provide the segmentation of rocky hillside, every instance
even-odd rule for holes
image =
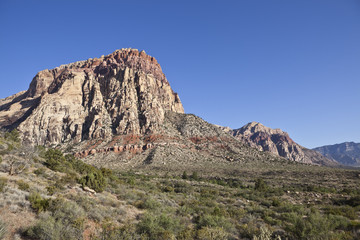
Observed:
[[[105,166],[111,168],[125,169],[132,168],[140,169],[145,168],[169,170],[182,168],[184,169],[198,167],[202,172],[206,172],[212,166],[220,166],[235,164],[235,165],[260,161],[275,162],[282,165],[286,160],[249,146],[224,132],[215,126],[192,114],[183,114],[172,112],[167,112],[159,134],[136,136],[118,136],[110,143],[100,140],[92,140],[74,147],[74,149],[87,149],[78,155],[84,157],[85,162],[98,166]],[[116,144],[114,147],[110,144]]]
[[[345,165],[354,166],[360,166],[360,143],[349,142],[345,142],[345,143],[336,144],[334,145],[330,145],[319,147],[312,149],[322,154],[328,158],[335,160],[340,163]]]
[[[267,151],[293,161],[309,164],[328,165],[332,166],[337,164],[332,160],[326,158],[317,152],[303,147],[298,144],[291,139],[288,134],[280,129],[273,129],[266,127],[260,123],[255,122],[251,122],[241,128],[233,130],[225,127],[222,127],[223,130],[238,139],[252,147],[259,149],[261,151]]]
[[[334,163],[315,151],[305,149],[291,140],[286,133],[278,129],[273,130],[257,123],[251,123],[238,130],[221,129],[193,115],[186,115],[178,95],[171,88],[156,59],[137,49],[120,49],[109,55],[60,66],[54,69],[41,71],[33,79],[28,90],[0,100],[0,128],[8,130],[17,129],[24,144],[32,145],[57,146],[64,150],[93,164],[124,168],[147,165],[163,167],[167,164],[184,165],[199,163],[205,165],[210,162],[239,162],[259,160],[269,161],[278,159],[278,155],[297,162],[311,164],[330,165]]]
[[[40,147],[22,146],[17,131],[4,133],[0,131],[0,239],[7,240],[59,239],[100,240],[126,239],[130,240],[147,239],[194,239],[198,240],[213,239],[235,240],[252,239],[308,239],[309,233],[313,239],[359,239],[360,235],[359,200],[360,202],[359,170],[310,166],[279,158],[277,163],[263,157],[270,156],[268,152],[260,152],[249,147],[244,147],[244,154],[248,149],[255,156],[241,161],[213,161],[205,156],[206,139],[211,138],[211,142],[220,143],[225,139],[214,139],[211,135],[232,138],[210,124],[204,124],[203,120],[191,115],[172,113],[165,119],[166,125],[173,136],[181,134],[183,140],[190,136],[208,132],[203,138],[193,138],[194,147],[201,150],[188,149],[187,157],[192,151],[195,157],[203,154],[203,159],[198,158],[195,162],[203,165],[188,164],[188,159],[177,155],[183,152],[171,146],[163,146],[156,149],[147,160],[153,164],[145,163],[134,169],[129,164],[123,163],[130,171],[95,167],[75,158],[72,154],[65,155],[57,149]],[[167,150],[166,160],[169,164],[164,165],[159,160]],[[181,159],[186,169],[174,164]],[[237,151],[235,145],[230,146],[228,152]],[[220,149],[212,148],[211,152],[221,153]],[[146,168],[151,165],[156,165],[153,169]]]
[[[177,94],[173,92],[159,65],[155,59],[144,52],[133,49],[120,49],[109,55],[64,65],[54,69],[39,72],[32,81],[28,90],[14,95],[0,101],[0,128],[11,130],[16,128],[19,132],[23,143],[30,145],[56,146],[67,152],[71,153],[87,162],[100,166],[105,166],[127,169],[135,166],[139,167],[148,166],[163,168],[170,165],[181,166],[197,165],[201,168],[206,167],[209,162],[223,164],[259,160],[273,161],[279,158],[259,151],[246,145],[225,133],[213,125],[193,115],[184,114],[183,107]]]
[[[146,134],[156,132],[164,118],[166,110],[180,113],[184,112],[181,102],[178,96],[171,88],[156,59],[135,49],[120,49],[109,55],[77,62],[61,66],[54,69],[41,71],[33,79],[28,90],[14,95],[0,101],[0,128],[12,129],[17,128],[20,132],[25,143],[40,145],[58,144],[68,142],[78,142],[91,139],[111,139],[112,136],[120,134]]]

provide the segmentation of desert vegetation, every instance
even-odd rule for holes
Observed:
[[[203,170],[195,166],[173,166],[173,169],[166,168],[149,170],[148,166],[144,169],[120,171],[95,167],[62,152],[58,149],[40,147],[32,149],[23,148],[15,138],[2,136],[0,140],[2,146],[0,172],[0,238],[10,239],[14,237],[27,239],[202,239],[360,239],[360,191],[358,170],[318,167],[292,163],[286,165],[260,162],[243,163],[237,167],[222,165],[221,171]],[[9,166],[14,159],[23,165],[24,170],[15,174],[9,174]]]

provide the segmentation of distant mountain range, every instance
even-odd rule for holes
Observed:
[[[339,143],[341,144],[328,145],[319,147],[312,149],[320,153],[330,159],[336,160],[338,162],[344,165],[353,166],[360,166],[360,143],[349,142]]]

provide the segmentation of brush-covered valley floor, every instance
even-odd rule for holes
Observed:
[[[95,167],[58,150],[41,147],[31,148],[23,146],[19,143],[16,133],[1,134],[0,144],[0,239],[92,239],[96,240],[105,239],[202,239],[334,239],[360,239],[360,171],[355,169],[329,168],[282,161],[277,162],[255,161],[216,163],[201,163],[170,166],[140,166],[135,169],[120,170]]]

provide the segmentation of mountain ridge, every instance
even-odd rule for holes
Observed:
[[[316,151],[331,159],[333,159],[342,164],[350,166],[360,166],[360,143],[350,142],[343,142],[345,143],[340,143],[331,145],[327,145],[319,147],[314,148],[312,149]]]
[[[40,71],[32,80],[28,90],[0,100],[0,128],[9,129],[18,129],[24,143],[33,145],[57,146],[63,149],[70,149],[77,157],[88,158],[100,156],[105,161],[110,158],[117,160],[125,158],[144,163],[161,161],[176,151],[177,164],[183,162],[179,157],[196,161],[203,159],[220,161],[240,162],[246,159],[275,159],[279,156],[300,163],[320,165],[334,165],[332,161],[311,150],[307,150],[293,141],[288,134],[280,129],[270,129],[259,123],[252,122],[241,128],[233,130],[222,128],[225,132],[193,115],[185,114],[180,98],[172,89],[156,59],[137,49],[122,48],[108,55],[62,65],[53,69]],[[226,132],[231,133],[231,138]],[[269,152],[275,155],[270,156]]]
[[[256,122],[250,122],[239,129],[233,129],[226,127],[218,126],[223,130],[241,141],[252,147],[256,148],[261,151],[266,151],[293,161],[309,164],[313,164],[335,166],[337,165],[337,162],[331,159],[328,159],[317,152],[306,148],[298,144],[291,139],[288,133],[278,128],[274,129],[267,127],[260,123]]]

